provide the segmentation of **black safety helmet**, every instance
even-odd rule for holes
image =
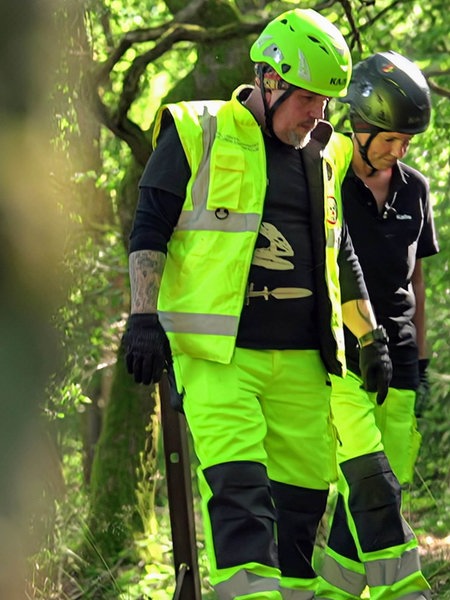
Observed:
[[[347,95],[340,100],[350,105],[350,114],[358,132],[388,131],[414,135],[426,131],[430,121],[431,105],[430,92],[426,79],[418,67],[408,59],[393,51],[388,51],[375,54],[355,65]]]
[[[339,100],[350,105],[350,119],[354,133],[370,133],[369,137],[364,145],[357,139],[360,153],[363,159],[372,169],[372,174],[376,171],[368,157],[369,147],[375,136],[382,131],[394,132],[412,135],[425,131],[430,123],[431,106],[430,91],[424,75],[415,64],[396,52],[389,51],[375,54],[355,65],[347,95]]]

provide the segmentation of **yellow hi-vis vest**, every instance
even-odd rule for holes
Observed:
[[[172,116],[191,170],[191,174],[180,218],[170,240],[158,300],[158,314],[170,341],[173,354],[182,354],[228,364],[233,356],[241,311],[246,297],[249,271],[260,226],[267,184],[265,147],[262,133],[252,113],[238,101],[237,96],[242,88],[238,88],[230,101],[195,101],[164,105],[158,110],[152,143],[156,147],[164,111],[169,110]],[[331,327],[337,344],[340,363],[345,364],[337,261],[342,221],[340,186],[349,162],[339,146],[343,159],[327,154],[326,162],[329,166],[324,174],[326,206],[325,212],[327,283],[333,310]]]

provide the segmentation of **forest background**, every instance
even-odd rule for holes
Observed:
[[[328,0],[321,2],[245,0],[4,0],[0,7],[0,244],[0,332],[0,598],[10,600],[37,599],[170,600],[175,588],[157,390],[136,386],[125,371],[119,345],[129,309],[127,242],[137,198],[137,182],[151,151],[151,125],[160,102],[206,98],[228,98],[237,84],[252,82],[252,66],[247,56],[251,42],[269,19],[292,7],[314,8],[334,22],[346,36],[355,62],[376,51],[397,50],[418,64],[426,75],[432,91],[433,113],[430,129],[412,142],[406,161],[428,175],[441,253],[424,261],[427,286],[428,336],[431,360],[432,398],[419,424],[423,442],[413,484],[405,492],[404,511],[421,540],[425,572],[438,599],[450,598],[449,428],[450,362],[449,328],[450,186],[450,47],[447,0]],[[213,599],[203,552],[201,524],[197,521],[197,537],[203,598]],[[329,117],[338,130],[346,130],[345,109],[332,101]]]

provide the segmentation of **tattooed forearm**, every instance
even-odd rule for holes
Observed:
[[[359,299],[357,300],[349,301],[342,305],[343,318],[345,324],[356,337],[358,338],[375,328],[377,324],[375,316],[371,305],[368,300]]]
[[[375,325],[374,314],[373,316],[372,308],[369,302],[365,300],[356,300],[356,309],[360,318],[366,325],[371,327]]]
[[[129,267],[131,294],[131,313],[152,313],[156,312],[159,289],[165,262],[165,255],[161,252],[146,250],[131,253],[129,259]]]

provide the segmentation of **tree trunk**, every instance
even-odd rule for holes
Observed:
[[[149,447],[148,441],[156,438],[155,425],[156,421],[151,419],[155,409],[155,391],[153,386],[149,387],[135,384],[132,378],[127,372],[122,349],[118,356],[109,402],[105,411],[103,427],[95,452],[92,468],[90,492],[91,503],[90,526],[91,543],[95,545],[95,553],[106,559],[116,556],[126,548],[131,548],[135,533],[144,532],[144,520],[146,515],[139,515],[136,492],[139,484],[142,480],[142,462],[146,463],[148,454],[152,457],[155,448]]]

